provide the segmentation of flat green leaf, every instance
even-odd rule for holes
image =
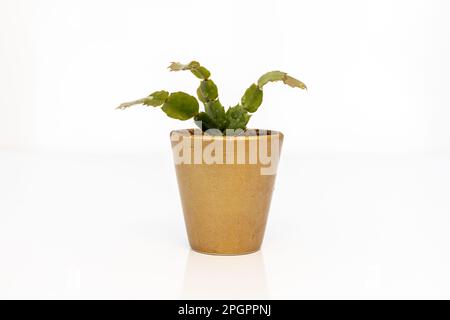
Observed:
[[[277,71],[272,71],[264,74],[264,75],[259,78],[257,83],[260,88],[261,88],[266,84],[269,82],[278,81],[283,81],[286,75],[286,73],[285,72]]]
[[[213,119],[205,112],[199,112],[194,118],[194,120],[197,126],[203,131],[210,130],[208,129],[213,129],[217,128],[217,125]]]
[[[200,63],[199,63],[196,61],[192,61],[188,64],[182,64],[178,62],[172,62],[169,66],[170,71],[177,71],[190,70],[200,67]]]
[[[226,113],[227,123],[226,128],[229,129],[241,129],[245,130],[247,124],[250,119],[251,115],[248,114],[247,110],[245,110],[241,105],[237,105],[229,108]]]
[[[201,66],[199,62],[195,61],[192,61],[188,64],[182,64],[178,62],[172,62],[169,66],[170,71],[181,71],[190,70],[194,75],[200,79],[206,80],[210,77],[210,73],[205,67]]]
[[[119,109],[123,110],[128,108],[132,106],[142,104],[148,106],[155,106],[153,107],[161,106],[166,100],[169,95],[170,94],[166,91],[162,90],[161,91],[157,91],[144,98],[136,100],[123,103],[115,109]]]
[[[192,69],[191,70],[191,71],[197,78],[205,80],[209,78],[210,77],[210,73],[207,69],[202,66],[200,66],[200,67]]]
[[[245,92],[244,95],[241,100],[242,107],[247,110],[247,111],[252,113],[256,111],[258,109],[262,102],[263,96],[263,91],[256,84],[252,84]]]
[[[181,120],[185,120],[189,119],[193,117],[197,114],[199,109],[199,105],[197,99],[190,95],[183,92],[175,92],[171,93],[163,105],[162,109],[169,117]]]
[[[269,82],[282,81],[286,84],[292,87],[296,87],[302,89],[307,89],[306,85],[302,82],[301,81],[290,76],[286,73],[281,71],[270,71],[272,72],[268,72],[261,76],[258,80],[258,87],[261,88]]]
[[[203,80],[197,90],[197,93],[199,100],[205,103],[211,101],[212,101],[218,98],[218,91],[217,87],[213,81],[211,80]]]
[[[154,92],[147,97],[143,99],[142,105],[157,107],[162,105],[167,99],[169,95],[169,92],[162,90],[160,91],[158,91]]]
[[[208,116],[215,122],[216,126],[215,128],[220,130],[224,130],[226,125],[226,115],[224,107],[222,105],[219,100],[215,100],[205,104],[205,111]]]
[[[286,75],[286,77],[284,81],[284,83],[290,86],[295,88],[296,87],[302,89],[307,89],[307,87],[304,83],[299,80],[292,77],[288,75]]]

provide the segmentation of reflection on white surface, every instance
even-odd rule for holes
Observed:
[[[243,299],[266,299],[270,298],[268,288],[263,255],[261,251],[252,254],[237,256],[217,256],[202,254],[190,251],[187,259],[182,290],[182,299],[224,299],[228,298]]]

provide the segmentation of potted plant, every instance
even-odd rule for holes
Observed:
[[[283,138],[283,134],[272,130],[248,129],[247,125],[252,113],[257,111],[263,100],[263,88],[268,82],[280,81],[294,88],[306,89],[305,84],[282,71],[272,71],[264,74],[246,90],[239,103],[225,110],[219,99],[217,86],[210,78],[210,72],[196,61],[187,64],[171,63],[169,67],[170,71],[189,71],[201,80],[196,93],[198,100],[193,96],[183,92],[156,91],[144,98],[121,104],[117,109],[125,109],[131,106],[141,104],[145,106],[158,107],[170,117],[184,121],[192,118],[199,129],[174,130],[170,134],[180,194],[189,241],[193,250],[202,253],[224,255],[234,255],[251,253],[259,250],[263,239]],[[204,106],[204,111],[200,111],[198,99]]]

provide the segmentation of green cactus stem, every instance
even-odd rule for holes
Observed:
[[[185,120],[193,118],[197,126],[204,131],[211,129],[217,129],[224,133],[229,129],[237,130],[238,129],[245,130],[250,119],[252,113],[256,112],[261,105],[263,100],[263,87],[270,82],[282,82],[287,85],[294,88],[307,89],[306,85],[301,81],[290,76],[286,73],[281,71],[272,71],[264,74],[254,83],[247,89],[241,99],[240,103],[226,110],[220,102],[218,89],[215,83],[210,78],[211,72],[196,61],[192,61],[187,64],[183,64],[176,62],[172,62],[169,66],[170,71],[189,71],[201,81],[196,93],[198,100],[204,104],[204,111],[199,111],[199,104],[196,98],[184,92],[178,92],[170,93],[163,90],[154,92],[147,97],[121,104],[117,109],[126,109],[132,106],[140,104],[147,106],[160,107],[169,117],[180,120]]]

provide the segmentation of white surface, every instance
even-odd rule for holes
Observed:
[[[0,260],[0,298],[318,298],[450,298],[450,200],[450,155],[396,154],[283,154],[264,244],[261,253],[238,257],[213,257],[190,252],[185,234],[174,171],[167,146],[166,154],[109,155],[41,154],[7,151],[0,152]]]

